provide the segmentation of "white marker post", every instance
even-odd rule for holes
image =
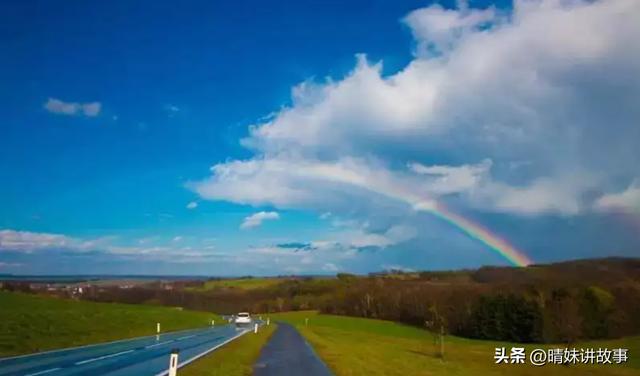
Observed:
[[[215,326],[215,320],[212,320],[211,322],[211,326]]]
[[[158,321],[157,326],[157,334],[159,334],[161,330],[161,325]]]
[[[170,355],[170,359],[169,366],[168,375],[171,376],[175,376],[177,375],[178,363],[178,358],[179,350],[177,349],[173,349]]]
[[[256,322],[254,325],[254,334],[258,333],[258,325]]]
[[[270,324],[270,318],[267,318],[267,326],[271,325]]]

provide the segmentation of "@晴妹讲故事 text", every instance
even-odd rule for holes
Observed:
[[[542,366],[548,364],[558,364],[562,365],[579,364],[597,364],[601,365],[626,363],[628,359],[628,349],[622,348],[616,348],[612,349],[604,348],[557,348],[545,349],[537,348],[529,350],[523,347],[513,347],[509,348],[501,347],[496,347],[494,355],[495,364],[530,364],[536,366]]]

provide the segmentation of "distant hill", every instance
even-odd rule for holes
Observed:
[[[421,279],[430,281],[464,282],[519,284],[534,284],[538,285],[559,283],[564,284],[615,283],[627,280],[638,280],[640,276],[640,258],[631,258],[609,257],[611,258],[584,259],[545,264],[537,264],[526,267],[496,266],[484,266],[477,269],[442,271],[420,271],[414,272],[388,271],[369,274],[374,277],[404,279],[404,280]]]
[[[614,338],[640,334],[640,263],[640,258],[604,258],[598,259],[578,260],[524,267],[502,267],[488,266],[470,270],[404,272],[388,271],[367,275],[339,274],[335,277],[300,277],[215,279],[210,281],[167,281],[129,286],[96,284],[85,288],[78,298],[103,302],[139,303],[173,306],[224,313],[244,311],[259,312],[275,312],[316,309],[324,313],[390,320],[421,327],[440,328],[453,334],[475,338],[529,342],[569,342],[581,339]],[[29,291],[32,286],[6,284],[5,288]],[[63,295],[69,290],[60,289],[55,293]]]

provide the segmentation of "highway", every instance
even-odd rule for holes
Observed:
[[[159,376],[166,372],[169,364],[169,355],[172,349],[179,349],[179,363],[183,365],[250,331],[248,328],[238,329],[233,325],[223,326],[175,332],[106,343],[39,353],[9,358],[0,358],[0,375],[7,376],[35,376],[39,375],[54,376],[85,375],[138,376]]]

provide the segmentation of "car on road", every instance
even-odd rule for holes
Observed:
[[[235,322],[236,326],[246,326],[251,325],[252,321],[252,319],[249,313],[247,312],[239,312],[235,317]]]

